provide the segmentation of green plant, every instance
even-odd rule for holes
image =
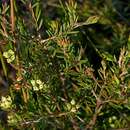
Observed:
[[[1,123],[1,129],[40,129],[44,130],[49,129],[56,130],[60,129],[71,130],[85,130],[92,129],[96,130],[107,129],[129,128],[130,117],[129,112],[130,109],[129,104],[130,80],[129,82],[130,72],[130,47],[130,40],[127,34],[129,29],[126,24],[124,25],[119,22],[113,23],[115,20],[114,9],[108,1],[110,8],[108,8],[107,3],[99,3],[95,0],[93,4],[89,0],[87,6],[81,5],[74,1],[63,2],[59,1],[58,5],[50,4],[53,8],[57,8],[58,17],[52,20],[45,15],[42,11],[44,11],[43,4],[40,0],[29,1],[22,0],[17,2],[17,1],[10,0],[10,3],[2,3],[0,10],[3,15],[0,18],[1,22],[0,35],[3,45],[0,46],[1,48],[0,57],[3,70],[3,74],[8,82],[8,95],[1,95],[0,108],[6,113],[7,117],[6,121]],[[11,68],[15,74],[12,78],[9,73],[11,67]],[[97,28],[104,30],[97,34]],[[82,6],[82,10],[78,12],[76,9]],[[96,63],[97,59],[99,59],[100,63]],[[95,5],[92,10],[88,9]],[[103,8],[99,5],[104,4]],[[10,22],[6,21],[11,18]],[[103,32],[107,32],[106,36]],[[24,14],[23,16],[24,9],[26,9]],[[7,120],[7,125],[5,124]]]

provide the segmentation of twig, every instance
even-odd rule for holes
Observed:
[[[14,5],[13,0],[10,0],[10,8],[11,6],[10,11],[11,15],[10,13],[11,17],[11,28],[13,34],[15,30],[15,23],[14,10]]]
[[[91,130],[92,130],[94,125],[95,125],[97,118],[98,114],[101,110],[102,106],[99,101],[97,101],[97,105],[95,109],[95,112],[92,118],[89,123],[88,125],[87,123],[86,130],[90,129]]]
[[[100,112],[102,108],[102,102],[99,97],[98,98],[96,94],[93,89],[92,92],[96,99],[96,105],[95,112],[92,118],[88,124],[86,126],[86,130],[89,130],[87,129],[92,130],[94,125],[95,125],[99,111]]]
[[[41,118],[40,118],[36,120],[26,121],[20,124],[23,125],[27,125],[40,122],[43,118],[42,116]]]
[[[76,123],[75,119],[71,119],[71,120],[73,127],[74,130],[80,130],[80,128],[78,126],[77,121]]]

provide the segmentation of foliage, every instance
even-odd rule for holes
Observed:
[[[58,130],[88,130],[92,129],[95,130],[122,129],[128,129],[130,122],[130,79],[130,45],[129,28],[127,13],[123,16],[120,11],[121,7],[117,9],[115,5],[119,5],[118,0],[114,4],[112,0],[96,2],[96,0],[81,2],[72,0],[55,2],[48,1],[46,4],[40,0],[27,1],[25,0],[10,0],[10,2],[4,1],[3,2],[0,8],[0,12],[2,15],[0,17],[0,36],[1,40],[0,51],[0,57],[2,70],[0,73],[0,86],[1,87],[0,94],[1,122],[0,129],[26,129],[24,130],[38,129],[47,130],[45,129]],[[46,13],[47,7],[49,13],[49,6],[56,11],[56,14]],[[56,17],[48,17],[53,15]],[[126,8],[129,9],[128,5]]]

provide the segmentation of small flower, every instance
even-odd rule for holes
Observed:
[[[40,85],[42,84],[42,81],[40,80],[36,80],[36,83]]]
[[[74,107],[72,107],[71,112],[73,112],[73,113],[77,111],[78,110]]]
[[[78,104],[77,105],[74,99],[72,99],[71,102],[66,104],[67,110],[68,111],[73,112],[73,113],[77,111],[80,107]]]
[[[14,51],[11,50],[11,49],[7,52],[11,55],[14,55]]]
[[[115,124],[110,124],[111,128],[115,128]]]
[[[43,86],[44,92],[48,92],[50,89],[49,90],[49,85],[45,84],[43,84]]]
[[[43,89],[43,88],[44,87],[42,83],[40,86],[39,84],[39,88],[40,90]]]
[[[3,55],[6,59],[7,58],[9,57],[8,52],[4,52]]]
[[[75,105],[75,100],[73,98],[70,103],[72,104],[70,105]]]
[[[35,91],[39,91],[39,88],[37,86],[33,86],[33,90]]]
[[[113,120],[117,120],[117,117],[116,116],[112,116],[112,118]]]

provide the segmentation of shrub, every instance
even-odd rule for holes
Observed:
[[[93,130],[107,129],[129,128],[130,117],[129,113],[130,107],[129,108],[130,100],[129,96],[130,90],[130,83],[129,79],[130,75],[130,51],[130,39],[128,34],[129,28],[126,21],[118,22],[118,17],[111,2],[102,3],[88,1],[83,5],[74,1],[60,2],[55,4],[48,1],[48,5],[56,11],[57,16],[50,18],[44,12],[45,8],[42,1],[36,0],[28,2],[23,0],[17,1],[10,0],[10,3],[4,0],[0,9],[1,14],[1,29],[0,27],[1,47],[0,55],[2,70],[1,74],[5,77],[0,76],[1,86],[1,99],[0,103],[1,111],[1,129],[47,129],[58,130],[63,129],[68,130],[72,129],[76,130],[95,129]],[[6,90],[6,94],[4,94],[2,90]],[[82,7],[80,11],[77,10]],[[100,6],[101,3],[104,6]]]

